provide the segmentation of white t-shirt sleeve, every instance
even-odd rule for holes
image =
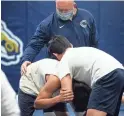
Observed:
[[[20,116],[20,112],[18,104],[16,100],[16,93],[15,92],[8,81],[4,73],[1,71],[1,115],[4,116]]]
[[[59,62],[58,66],[58,70],[57,68],[58,72],[58,76],[60,80],[68,74],[70,74],[70,70],[68,60],[67,62],[66,58],[61,58],[63,59]]]

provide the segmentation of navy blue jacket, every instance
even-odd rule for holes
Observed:
[[[49,16],[44,20],[40,23],[36,30],[36,31],[26,48],[24,52],[23,59],[22,57],[22,62],[27,61],[25,60],[30,61],[32,62],[36,56],[45,45],[46,47],[50,39],[53,35],[60,35],[64,36],[72,43],[74,47],[87,46],[97,47],[98,41],[97,37],[97,33],[94,19],[91,13],[90,13],[86,10],[82,9],[78,9],[76,14],[73,18],[72,21],[62,21],[62,20],[58,18],[56,13],[54,13]]]

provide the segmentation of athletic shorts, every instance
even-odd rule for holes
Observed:
[[[32,116],[35,110],[34,106],[34,102],[36,98],[36,96],[27,94],[25,93],[20,89],[19,88],[18,95],[18,99],[19,105],[21,112],[21,116]],[[62,112],[66,111],[66,105],[63,103],[59,103],[55,105],[54,106],[47,109],[44,109],[44,112],[49,112],[58,111],[62,111]]]
[[[119,111],[121,102],[122,95],[124,91],[124,70],[122,69],[117,69],[113,71],[106,75],[100,79],[93,85],[87,108],[90,109],[94,109],[102,111],[107,113],[108,116],[118,116]]]

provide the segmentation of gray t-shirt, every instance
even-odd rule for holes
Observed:
[[[22,76],[20,80],[20,84],[19,86],[22,91],[28,94],[35,95],[36,97],[39,93],[41,88],[45,85],[46,81],[45,76],[47,75],[45,74],[50,74],[57,75],[56,67],[58,62],[57,60],[51,59],[45,58],[47,59],[43,59],[33,63],[27,67],[27,71],[25,75]]]
[[[62,79],[64,77],[68,74],[70,74],[72,78],[76,79],[75,80],[84,82],[90,86],[92,86],[96,81],[112,71],[118,68],[124,69],[124,68],[120,62],[115,59],[115,58],[108,54],[103,51],[100,50],[95,48],[89,47],[80,47],[76,48],[68,48],[63,57],[58,65],[58,74],[60,79]]]

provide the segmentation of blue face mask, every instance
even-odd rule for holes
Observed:
[[[65,21],[68,20],[70,20],[73,16],[73,10],[67,11],[69,12],[63,13],[61,12],[57,9],[56,11],[59,18]]]

